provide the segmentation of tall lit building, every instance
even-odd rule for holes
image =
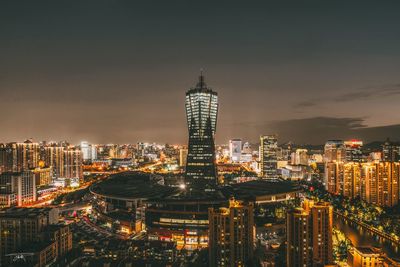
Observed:
[[[242,140],[240,139],[231,139],[233,140],[229,140],[229,156],[231,161],[234,162],[239,162],[241,158],[242,148]]]
[[[254,236],[254,225],[253,204],[247,204],[231,199],[229,203],[229,208],[209,209],[209,266],[214,267],[225,266],[230,267],[247,266],[247,262],[253,258]]]
[[[65,173],[64,174],[65,178],[78,178],[81,182],[83,178],[82,159],[82,154],[80,150],[75,148],[71,148],[64,151],[64,169]]]
[[[52,171],[51,167],[47,167],[43,168],[37,168],[33,170],[32,171],[35,178],[35,183],[37,187],[46,186],[50,185],[52,182]]]
[[[306,149],[296,149],[296,151],[292,153],[291,154],[291,164],[294,165],[308,165],[308,150]]]
[[[363,158],[362,150],[363,142],[360,140],[352,139],[354,140],[349,140],[344,142],[346,152],[346,156],[345,157],[347,162],[361,162]]]
[[[0,174],[0,193],[3,197],[7,196],[14,199],[9,205],[5,205],[4,201],[1,205],[6,206],[10,206],[15,205],[22,206],[33,202],[37,200],[36,183],[34,175],[32,171],[24,171],[22,172],[7,172]]]
[[[189,182],[196,186],[208,188],[212,188],[217,182],[217,171],[216,166],[214,137],[216,130],[218,107],[218,97],[217,93],[207,86],[204,81],[204,77],[201,73],[199,81],[195,87],[186,92],[186,111],[189,136],[188,152],[186,170],[186,177]]]
[[[325,143],[324,152],[324,182],[326,190],[331,193],[336,194],[340,193],[340,183],[339,176],[341,175],[343,164],[346,160],[346,148],[344,142],[341,140],[330,140]]]
[[[88,142],[84,141],[82,141],[80,145],[80,146],[82,153],[82,157],[83,161],[87,161],[92,159],[91,146]]]
[[[399,193],[400,171],[400,162],[375,162],[373,163],[363,163],[362,167],[361,196],[364,201],[377,205],[391,207],[397,205],[399,202]]]
[[[330,140],[325,143],[324,150],[324,154],[325,162],[344,162],[346,159],[346,149],[344,141],[340,140]]]
[[[292,210],[287,213],[286,229],[287,237],[287,266],[303,267],[304,266],[321,266],[333,264],[332,230],[333,220],[333,208],[329,203],[323,202],[314,203],[313,201],[305,200],[302,205],[302,207]]]
[[[10,172],[19,172],[35,168],[37,167],[39,160],[39,144],[31,141],[33,140],[26,140],[25,142],[19,143],[13,142],[15,143],[9,143],[4,146],[0,148],[0,159],[3,171]]]
[[[265,135],[260,137],[260,164],[261,176],[268,179],[273,179],[277,178],[278,173],[277,172],[277,147],[278,149],[277,136],[275,135]]]
[[[393,143],[388,139],[387,139],[382,146],[382,160],[392,162],[399,161],[400,157],[399,158],[400,153],[400,149],[399,146]]]
[[[45,150],[45,158],[44,156],[45,166],[51,167],[52,176],[53,178],[57,178],[64,177],[64,160],[65,148],[62,146],[55,144],[51,144],[50,146],[46,146],[44,150]]]
[[[355,198],[359,196],[360,196],[361,188],[361,173],[362,167],[360,163],[354,162],[346,162],[345,164],[344,162],[342,169],[342,173],[339,173],[337,178],[340,182],[340,193],[344,196],[350,198]]]

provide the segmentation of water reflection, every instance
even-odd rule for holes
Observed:
[[[350,239],[354,246],[372,246],[381,247],[384,252],[390,257],[400,258],[400,252],[399,247],[395,244],[370,233],[370,232],[355,224],[350,222],[346,221],[340,217],[334,216],[334,223],[335,227],[342,231],[346,236]]]

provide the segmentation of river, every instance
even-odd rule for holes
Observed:
[[[390,257],[396,258],[400,258],[400,250],[398,246],[389,241],[383,239],[373,234],[359,226],[353,223],[346,221],[342,218],[334,215],[334,226],[344,233],[346,237],[350,239],[354,246],[370,246],[381,247],[384,252]]]

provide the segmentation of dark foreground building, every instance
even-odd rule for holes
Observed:
[[[214,136],[216,131],[216,127],[218,108],[218,95],[207,86],[204,81],[204,77],[201,73],[199,81],[195,87],[190,89],[186,94],[186,109],[189,137],[188,151],[186,169],[186,181],[196,187],[208,189],[212,189],[216,184],[217,173],[215,161],[215,151]]]

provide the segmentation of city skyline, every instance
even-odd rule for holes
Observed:
[[[185,144],[187,140],[183,101],[186,88],[190,87],[200,68],[204,68],[208,81],[218,90],[221,97],[219,127],[216,137],[217,144],[239,137],[254,142],[263,134],[277,134],[282,142],[291,141],[298,143],[324,144],[325,140],[359,138],[366,142],[387,139],[399,140],[400,128],[396,107],[400,97],[399,81],[397,76],[400,54],[397,48],[400,42],[397,11],[398,3],[377,6],[371,2],[339,4],[311,2],[307,5],[259,3],[245,7],[236,3],[201,3],[190,6],[176,3],[167,5],[160,3],[158,8],[143,3],[135,5],[127,2],[103,3],[89,1],[77,4],[31,4],[2,3],[0,12],[2,20],[0,31],[7,42],[0,43],[3,54],[0,63],[0,97],[3,101],[0,110],[0,117],[3,126],[0,142],[19,141],[32,137],[36,140],[70,140],[75,143],[85,140],[95,143],[125,143],[142,141]]]

